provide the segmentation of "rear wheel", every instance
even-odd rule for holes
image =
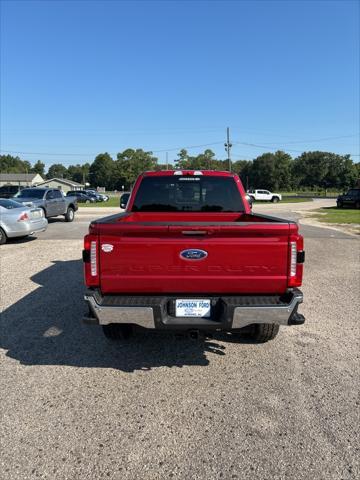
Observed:
[[[355,205],[355,208],[360,209],[360,201],[357,201]]]
[[[133,329],[131,325],[127,324],[110,324],[108,325],[103,325],[102,327],[104,335],[109,339],[114,340],[119,340],[126,339],[130,338],[133,332]]]
[[[73,208],[69,207],[68,207],[67,211],[64,216],[66,222],[72,222],[74,219],[74,212]]]
[[[279,202],[279,198],[277,197],[272,197],[272,201],[271,199],[272,203],[278,203]]]
[[[7,240],[7,237],[3,229],[1,227],[0,230],[0,245],[5,244]]]
[[[240,339],[251,340],[249,341],[260,343],[264,343],[275,338],[279,331],[279,325],[275,324],[252,324],[239,330],[237,329],[232,332],[234,336]]]
[[[249,338],[255,341],[260,343],[264,343],[275,338],[279,331],[279,325],[275,324],[253,324],[249,333]]]
[[[343,203],[340,201],[338,201],[337,204],[337,208],[342,208],[343,207]]]

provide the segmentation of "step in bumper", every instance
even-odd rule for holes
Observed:
[[[262,323],[284,325],[298,325],[304,323],[305,319],[298,311],[298,306],[303,300],[303,293],[298,289],[294,289],[284,295],[280,295],[206,296],[187,295],[188,298],[211,298],[212,313],[210,318],[184,318],[175,316],[175,298],[184,298],[185,294],[156,296],[112,295],[102,296],[98,290],[89,290],[84,297],[88,305],[89,314],[83,319],[85,323],[105,325],[114,324],[130,324],[149,329],[186,329],[227,330],[240,329],[252,324],[258,324]]]

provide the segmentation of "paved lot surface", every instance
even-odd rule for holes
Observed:
[[[35,240],[15,241],[1,247],[1,300],[2,304],[0,349],[1,371],[0,397],[2,417],[0,478],[5,479],[187,479],[325,479],[359,479],[359,312],[359,239],[336,231],[304,226],[307,257],[304,286],[305,302],[301,308],[307,319],[305,326],[283,329],[274,341],[264,345],[237,342],[227,335],[198,341],[166,335],[137,335],[132,340],[115,345],[106,340],[98,328],[82,325],[80,320],[83,313],[82,290],[81,239],[90,218],[89,213],[79,215],[73,225],[51,220],[48,230]],[[295,219],[300,214],[263,205],[262,211]],[[287,208],[299,209],[299,204]]]

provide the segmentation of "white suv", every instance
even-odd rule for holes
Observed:
[[[282,200],[282,198],[281,194],[275,193],[273,193],[267,190],[250,190],[246,193],[254,200],[259,201],[270,201],[274,203],[276,203]]]

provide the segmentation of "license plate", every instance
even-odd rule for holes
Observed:
[[[42,212],[39,210],[35,210],[31,212],[32,219],[33,218],[40,218],[42,216]]]
[[[210,299],[176,299],[176,317],[201,317],[205,318],[210,317],[211,305]]]

